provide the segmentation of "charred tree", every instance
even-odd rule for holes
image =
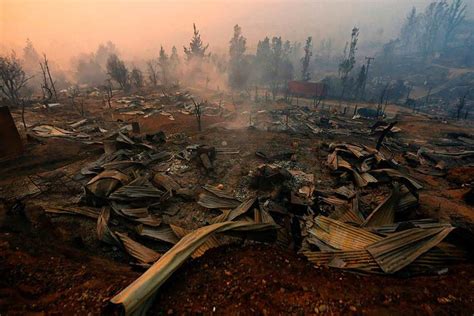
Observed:
[[[77,98],[80,94],[79,88],[75,85],[68,88],[68,97],[71,101],[71,106],[74,110],[76,107],[76,100]]]
[[[148,79],[152,87],[157,87],[158,83],[158,69],[157,64],[155,60],[151,60],[147,61],[147,71]]]
[[[129,72],[125,64],[116,54],[111,54],[107,60],[107,72],[111,79],[117,82],[122,90],[128,91],[130,87],[128,75]]]
[[[14,52],[9,56],[0,56],[0,92],[7,98],[11,105],[15,106],[19,106],[21,102],[21,91],[25,88],[27,83],[32,77],[27,77],[24,71],[20,62],[16,57]]]
[[[377,106],[377,117],[379,117],[382,113],[382,108],[384,103],[384,99],[386,98],[388,91],[389,87],[389,83],[387,83],[382,90],[380,97],[379,102]]]
[[[130,74],[130,81],[133,86],[138,89],[142,88],[143,86],[143,75],[141,70],[135,67],[136,68],[133,68]]]
[[[461,113],[464,108],[465,108],[466,100],[466,99],[470,93],[470,89],[469,89],[459,98],[459,102],[456,108],[456,117],[458,121],[461,117]]]
[[[247,64],[245,59],[246,45],[246,39],[247,38],[243,37],[241,27],[235,24],[233,36],[229,43],[229,66],[228,77],[229,83],[232,89],[244,89],[246,86],[248,78],[248,69]]]
[[[347,54],[347,44],[344,55],[344,58],[339,65],[339,73],[341,78],[342,88],[340,99],[339,97],[341,103],[347,87],[347,83],[350,73],[354,67],[356,61],[355,58],[355,54],[357,49],[357,45],[359,33],[359,29],[357,27],[353,27],[351,34],[351,39],[349,47],[349,51]]]
[[[192,97],[191,99],[194,104],[194,114],[196,118],[198,127],[198,131],[201,132],[202,130],[202,125],[201,121],[202,113],[202,105],[205,103],[203,102],[196,103],[194,99]]]
[[[113,97],[113,94],[112,83],[110,79],[109,78],[106,82],[106,83],[103,88],[105,93],[106,100],[109,108],[110,109],[112,108],[111,101]]]
[[[184,52],[188,61],[195,58],[201,59],[205,57],[206,55],[206,50],[208,49],[209,45],[209,44],[205,45],[203,44],[199,30],[198,31],[194,22],[193,24],[193,36],[189,45],[189,47],[184,47]]]
[[[304,56],[301,60],[302,68],[302,77],[301,77],[303,81],[308,81],[311,79],[310,66],[311,59],[312,53],[312,37],[308,37],[304,48]]]
[[[40,61],[40,66],[42,71],[43,77],[43,86],[42,88],[46,91],[42,91],[45,93],[45,92],[49,94],[50,98],[48,99],[53,99],[53,97],[56,102],[58,100],[56,91],[55,84],[52,78],[46,54],[43,54],[43,60],[42,64]]]

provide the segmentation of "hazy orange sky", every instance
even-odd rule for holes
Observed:
[[[303,41],[306,36],[314,36],[317,44],[322,37],[332,37],[344,41],[349,37],[351,26],[358,25],[361,29],[360,40],[385,39],[395,36],[402,18],[413,4],[422,9],[429,0],[315,0],[311,1],[297,0],[213,0],[209,1],[189,0],[136,0],[0,0],[0,50],[4,52],[13,49],[21,51],[26,39],[30,38],[39,52],[44,52],[61,64],[69,63],[71,57],[83,52],[90,52],[95,50],[99,43],[110,40],[115,43],[124,57],[129,59],[146,58],[156,55],[161,44],[167,49],[176,44],[181,54],[183,45],[188,43],[192,33],[192,23],[195,22],[201,31],[203,40],[210,43],[211,51],[225,52],[235,23],[241,25],[250,49],[254,49],[258,40],[266,36],[281,35],[286,39]]]

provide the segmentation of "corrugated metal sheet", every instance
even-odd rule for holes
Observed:
[[[140,224],[137,228],[137,233],[141,236],[147,237],[155,240],[167,242],[173,244],[177,243],[179,240],[179,238],[169,226],[165,227],[152,228],[141,225]]]
[[[231,211],[231,210],[226,209],[228,210],[222,210],[222,214],[219,215],[213,218],[208,222],[211,224],[213,224],[222,222],[226,221]]]
[[[348,199],[349,199],[353,198],[356,194],[356,193],[353,189],[346,186],[342,186],[334,190],[334,194],[335,193]]]
[[[208,192],[204,192],[200,194],[199,195],[198,204],[204,207],[212,209],[232,209],[237,207],[242,203],[238,200],[233,198],[232,199],[216,196],[215,194]]]
[[[392,169],[386,168],[388,169],[381,169],[373,170],[373,172],[382,173],[386,173],[389,177],[401,180],[402,181],[409,186],[410,186],[416,190],[419,190],[423,188],[421,184],[411,177],[398,171],[399,170]]]
[[[398,203],[397,210],[397,212],[402,212],[418,205],[418,199],[410,192],[406,192],[402,194]]]
[[[374,243],[366,248],[368,252],[372,255],[381,268],[386,273],[393,273],[398,271],[408,265],[421,255],[437,245],[454,229],[451,226],[446,228],[432,228],[428,229],[414,228],[399,232],[389,236],[380,241]]]
[[[109,197],[110,200],[130,202],[131,201],[145,199],[158,199],[162,196],[164,192],[154,187],[147,179],[142,177],[143,178],[138,178],[126,185],[121,187],[113,192]]]
[[[399,203],[400,195],[399,186],[396,184],[394,184],[390,196],[383,201],[380,205],[375,208],[372,212],[366,219],[362,225],[362,227],[379,226],[392,224],[394,221],[396,209]]]
[[[275,229],[274,225],[266,224],[259,224],[244,222],[235,222],[229,221],[199,228],[184,237],[136,280],[118,294],[111,299],[111,303],[119,305],[123,308],[124,313],[128,315],[135,313],[145,313],[150,305],[148,300],[153,297],[155,293],[159,288],[188,258],[198,248],[212,235],[219,232],[229,231],[237,229],[241,231],[266,233]]]
[[[110,209],[106,207],[102,208],[102,209],[96,225],[97,235],[99,240],[109,244],[112,245],[116,246],[121,247],[122,245],[118,238],[110,229],[108,225],[108,224],[110,217]]]
[[[362,224],[362,223],[364,219],[361,213],[359,212],[358,207],[358,201],[355,197],[350,205],[348,204],[337,207],[334,213],[339,213],[337,218],[335,218],[331,216],[331,218],[337,219],[339,221],[345,223],[353,223],[358,225]]]
[[[58,206],[60,207],[44,206],[44,211],[48,213],[59,214],[81,215],[95,219],[96,219],[100,216],[100,212],[94,209],[85,207],[66,207]]]
[[[440,222],[434,219],[422,219],[418,220],[414,220],[402,222],[398,222],[390,225],[386,225],[378,227],[371,227],[370,229],[375,232],[382,234],[387,234],[394,233],[404,227],[407,228],[422,228],[426,229],[431,228],[435,228],[452,227],[451,223],[444,222]]]
[[[371,255],[365,250],[354,250],[352,251],[343,251],[321,252],[303,252],[303,254],[308,260],[314,264],[321,266],[329,266],[346,269],[351,269],[374,273],[383,273],[379,266]]]
[[[149,214],[148,208],[144,207],[145,208],[122,208],[118,211],[124,216],[126,216],[134,218],[144,218],[148,216]]]
[[[255,220],[256,223],[265,223],[272,224],[276,225],[276,224],[273,218],[267,211],[259,209],[254,209],[255,218],[257,219],[258,217],[259,221]]]
[[[249,210],[256,201],[256,198],[250,198],[241,203],[241,204],[231,211],[229,215],[227,220],[233,220],[242,215],[248,212]]]
[[[207,184],[203,186],[203,189],[219,197],[232,200],[238,200],[236,197],[231,194],[212,186]]]
[[[205,254],[205,252],[209,250],[210,249],[218,247],[227,244],[228,242],[214,235],[208,237],[202,245],[193,252],[191,256],[193,258],[197,258]],[[180,239],[192,232],[192,230],[188,230],[171,224],[171,228],[173,231]]]
[[[317,216],[314,220],[315,226],[308,230],[309,233],[330,246],[336,249],[345,250],[358,250],[363,249],[374,242],[382,240],[383,237],[381,237],[364,229],[358,228],[324,216]]]
[[[345,269],[350,269],[367,272],[381,274],[383,271],[370,253],[366,250],[357,250],[353,251],[337,251],[319,252],[305,251],[301,253],[311,262],[316,265],[323,266],[330,266]],[[417,258],[402,270],[408,273],[414,274],[426,272],[427,270],[437,270],[446,266],[446,264],[465,261],[465,252],[450,244],[440,243],[438,246],[431,249]]]
[[[152,263],[158,260],[161,255],[155,251],[135,241],[126,235],[118,232],[115,233],[121,241],[124,247],[128,254],[135,258],[142,263]]]

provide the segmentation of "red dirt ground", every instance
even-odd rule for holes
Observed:
[[[226,314],[261,315],[302,314],[360,314],[379,315],[383,314],[470,315],[474,309],[474,298],[471,293],[474,286],[474,270],[471,265],[459,265],[450,269],[446,275],[414,277],[405,279],[383,276],[365,276],[332,269],[315,267],[304,259],[291,252],[272,246],[260,244],[251,244],[242,247],[238,245],[211,250],[202,257],[186,264],[173,275],[159,292],[150,314]],[[16,228],[24,231],[0,232],[0,312],[11,315],[30,314],[76,314],[81,315],[105,313],[110,298],[140,275],[126,265],[88,254],[80,245],[72,242],[57,243],[59,234],[53,228],[47,233],[40,221],[35,224],[37,233],[31,233],[31,227]]]
[[[171,278],[160,293],[153,309],[153,313],[184,314],[207,314],[212,312],[223,315],[235,314],[244,315],[282,315],[293,314],[297,315],[321,313],[326,314],[411,315],[450,315],[471,314],[474,309],[474,297],[471,292],[474,286],[474,271],[470,265],[454,267],[446,275],[431,277],[423,276],[404,279],[384,276],[369,276],[343,272],[338,270],[314,266],[295,254],[272,246],[257,244],[242,247],[236,246],[210,250],[202,257],[189,263]]]

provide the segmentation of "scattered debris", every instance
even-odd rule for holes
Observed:
[[[126,314],[139,313],[144,313],[149,305],[148,300],[152,299],[153,295],[158,289],[171,275],[175,271],[179,268],[188,257],[202,245],[204,244],[209,237],[216,233],[234,230],[245,232],[260,232],[265,233],[275,229],[274,225],[266,224],[257,224],[253,222],[239,222],[227,221],[202,227],[186,235],[172,248],[167,252],[141,276],[134,282],[117,295],[111,299],[112,304],[121,305]]]

